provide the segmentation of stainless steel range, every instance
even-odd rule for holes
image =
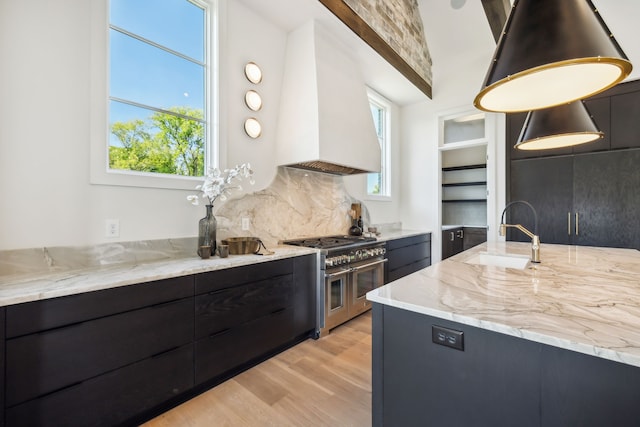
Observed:
[[[384,257],[386,252],[384,242],[377,242],[375,238],[356,236],[337,235],[323,237],[283,241],[284,244],[309,247],[320,249],[320,276],[318,280],[318,315],[316,331],[316,337],[320,337],[326,334],[333,328],[370,309],[371,305],[366,299],[366,293],[384,284],[384,263],[388,260]]]

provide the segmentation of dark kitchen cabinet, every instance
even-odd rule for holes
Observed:
[[[385,265],[385,284],[427,267],[431,265],[431,233],[427,233],[414,236],[389,240],[386,244],[386,257],[388,261]]]
[[[0,342],[3,347],[0,351],[0,411],[0,425],[17,426],[136,425],[202,391],[217,384],[222,380],[309,336],[315,331],[317,270],[316,254],[205,273],[26,303],[0,308]]]
[[[200,274],[196,276],[195,329],[195,384],[219,381],[242,370],[285,346],[300,335],[308,337],[315,327],[315,305],[316,285],[315,255],[310,255],[301,260],[287,259]]]
[[[540,426],[539,389],[540,373],[539,344],[532,342],[392,307],[373,304],[373,426],[501,426]],[[433,324],[464,332],[464,351],[432,343],[432,330]]]
[[[7,409],[6,421],[9,426],[98,426],[130,425],[137,415],[173,399],[193,387],[193,343],[186,345],[86,380],[52,393]]]
[[[487,241],[487,227],[463,227],[463,250],[467,250],[480,244]]]
[[[380,304],[373,304],[372,386],[373,426],[464,426],[468,425],[499,426],[636,426],[640,417],[640,368],[629,365],[467,325]],[[434,325],[463,333],[463,351],[435,343],[432,333]]]
[[[6,310],[6,357],[5,400],[7,425],[111,425],[121,423],[193,387],[192,365],[177,368],[165,360],[186,359],[192,351],[193,329],[193,277],[181,277],[142,284],[10,306]],[[146,379],[161,377],[148,384]]]
[[[519,160],[512,162],[510,177],[510,201],[523,200],[528,202],[535,208],[538,215],[539,226],[538,233],[542,243],[571,244],[571,217],[573,210],[573,156],[563,156],[552,158]],[[511,206],[506,214],[506,222],[512,224],[520,224],[534,233],[534,218],[530,209],[523,205],[517,204]],[[528,237],[518,230],[511,229],[507,230],[507,240],[518,241],[531,241]]]
[[[442,255],[441,259],[443,260],[463,251],[463,247],[464,232],[462,226],[461,227],[448,229],[442,231]]]
[[[317,317],[317,300],[318,288],[320,281],[319,276],[318,256],[314,255],[308,255],[294,258],[293,271],[294,290],[293,303],[293,333],[295,337],[304,336],[308,336],[311,332],[315,333]]]
[[[525,200],[531,203],[537,211],[539,219],[539,234],[542,243],[575,244],[593,246],[640,248],[640,231],[636,223],[640,208],[640,174],[637,166],[640,161],[640,149],[633,149],[575,155],[571,156],[521,160],[512,162],[510,177],[510,200]],[[514,205],[509,210],[507,218],[508,223],[519,223],[532,230],[533,219],[529,210],[523,206]],[[508,240],[528,241],[527,237],[515,230],[509,230]]]
[[[640,116],[640,80],[631,82],[616,86],[617,92],[621,92],[610,97],[611,119],[611,149],[636,148],[640,147],[640,127],[637,120]]]

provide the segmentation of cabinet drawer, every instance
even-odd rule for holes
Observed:
[[[196,341],[195,348],[195,383],[199,384],[229,372],[284,345],[292,338],[293,326],[293,308],[288,308],[215,335]]]
[[[196,297],[195,335],[196,339],[216,333],[247,322],[271,313],[291,306],[293,294],[293,279],[291,273],[289,275],[263,280],[245,285],[221,290]]]
[[[429,243],[420,243],[409,246],[407,246],[391,251],[388,255],[388,269],[391,271],[406,265],[412,264],[420,260],[431,257],[431,248]]]
[[[273,261],[221,270],[207,273],[202,273],[195,276],[195,288],[196,294],[201,294],[261,280],[293,273],[293,263],[292,259],[282,259],[284,260]]]
[[[8,340],[6,344],[6,403],[10,406],[143,359],[191,342],[193,338],[193,300],[189,298],[181,300],[91,321],[49,331]]]
[[[7,307],[6,322],[7,337],[9,338],[89,320],[183,298],[193,295],[193,276],[181,277],[139,284],[51,299],[15,305]]]
[[[387,282],[393,281],[427,267],[431,265],[431,257],[426,258],[408,265],[405,265],[399,268],[393,270],[389,270],[388,273]]]
[[[487,232],[486,228],[476,227],[464,227],[463,250],[467,250],[484,242],[486,242],[487,238]]]
[[[397,239],[389,240],[386,245],[388,251],[390,251],[403,247],[431,241],[431,233],[428,233],[415,236]]]
[[[140,414],[190,389],[193,385],[193,343],[185,346],[142,361],[45,396],[8,409],[6,420],[7,426],[50,426],[54,427],[65,426],[110,426],[119,425]]]

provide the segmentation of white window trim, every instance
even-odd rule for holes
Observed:
[[[392,143],[391,139],[392,131],[391,133],[392,126],[391,113],[393,105],[389,100],[372,89],[367,87],[367,92],[369,100],[383,108],[385,112],[384,147],[382,147],[381,157],[385,164],[383,168],[384,172],[382,176],[387,194],[383,195],[374,195],[368,193],[367,183],[365,179],[365,200],[378,201],[392,201],[393,192],[392,191],[392,182],[391,177],[392,173],[391,148]]]
[[[196,185],[202,181],[202,177],[193,177],[120,170],[113,170],[108,167],[109,147],[108,149],[109,133],[108,115],[109,107],[108,63],[109,59],[109,0],[91,0],[91,81],[90,142],[90,184],[173,189],[193,190]],[[220,72],[220,36],[223,23],[221,9],[224,0],[189,0],[208,9],[205,31],[208,37],[207,43],[209,47],[206,60],[209,69],[206,74],[209,93],[205,94],[206,100],[205,114],[209,115],[207,130],[208,145],[205,149],[209,167],[220,167],[220,123],[219,110],[220,94],[219,90]],[[216,28],[215,33],[210,30]]]

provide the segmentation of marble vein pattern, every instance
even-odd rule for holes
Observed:
[[[22,276],[0,277],[0,306],[3,306],[94,291],[182,276],[247,265],[310,254],[317,254],[317,250],[290,246],[278,246],[273,248],[274,254],[266,256],[256,255],[231,255],[225,259],[217,257],[204,260],[194,256],[161,260],[113,264],[72,270],[63,270],[40,275],[31,274]]]
[[[640,367],[640,254],[638,250],[543,244],[541,251],[542,263],[530,265],[524,270],[472,264],[465,262],[480,252],[525,255],[530,254],[530,244],[511,242],[488,242],[370,292],[367,297],[372,301],[550,345]]]
[[[261,238],[266,245],[274,245],[284,239],[342,234],[346,234],[351,224],[351,219],[348,214],[352,203],[362,203],[347,193],[342,177],[290,168],[279,167],[276,177],[268,188],[226,202],[214,210],[218,223],[219,239],[235,236],[246,236],[248,232],[241,230],[241,217],[251,217],[255,235]],[[369,212],[363,203],[362,208],[363,220],[366,225],[370,223]]]

